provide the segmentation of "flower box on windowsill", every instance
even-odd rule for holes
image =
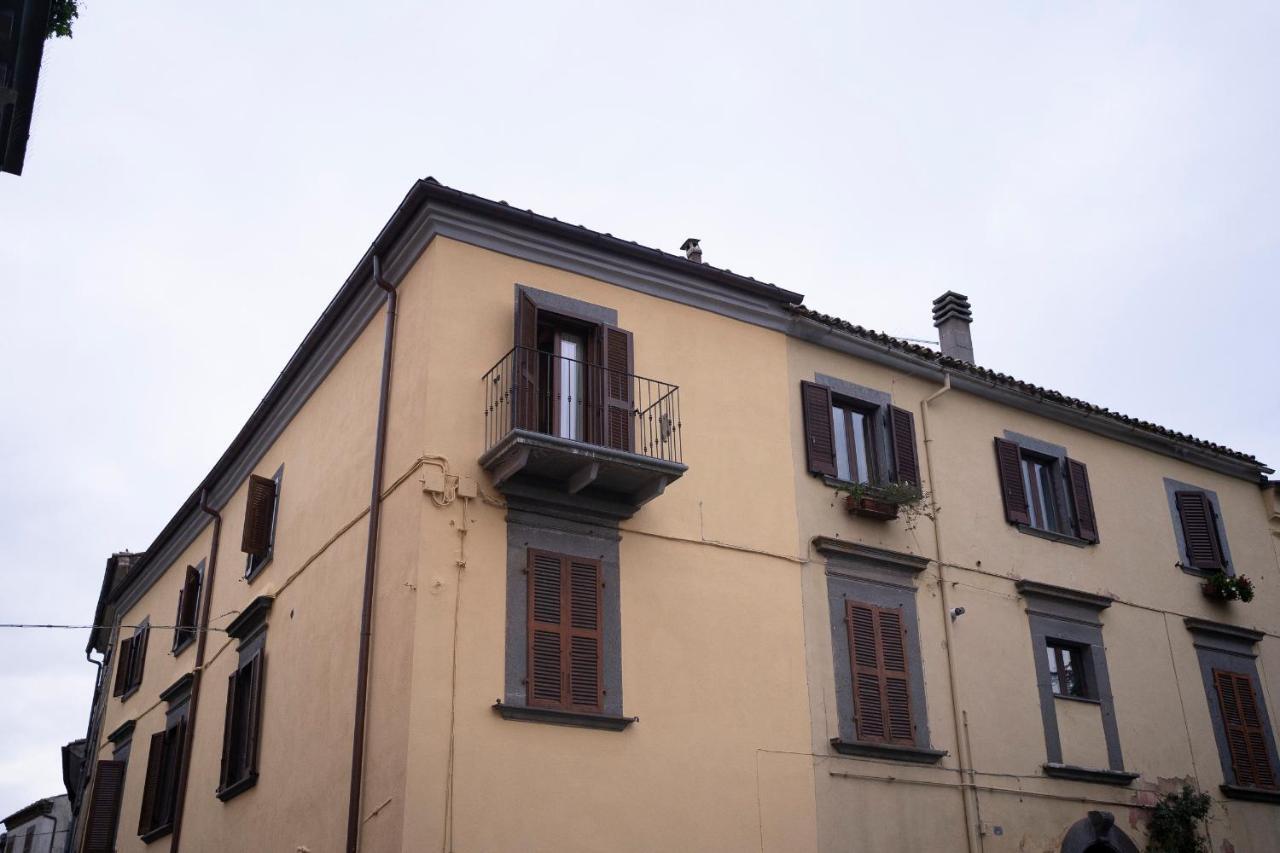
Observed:
[[[1252,582],[1245,576],[1230,576],[1222,572],[1216,572],[1201,583],[1202,594],[1208,599],[1218,602],[1226,602],[1238,600],[1247,603],[1253,599],[1254,593]]]
[[[852,515],[878,520],[891,520],[898,517],[898,505],[867,495],[858,496],[852,495],[846,495],[845,501],[848,512]]]

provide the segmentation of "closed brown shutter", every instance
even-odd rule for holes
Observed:
[[[569,645],[568,650],[569,696],[571,705],[578,709],[597,711],[601,709],[602,674],[602,640],[600,612],[600,562],[571,558],[567,560],[569,572],[568,602],[570,614],[568,635]]]
[[[560,707],[565,703],[564,691],[563,650],[564,642],[563,561],[560,555],[529,549],[528,556],[529,591],[528,596],[528,618],[529,622],[527,692],[529,704]]]
[[[633,415],[634,409],[632,383],[633,340],[632,333],[615,327],[605,325],[600,327],[603,343],[603,382],[605,390],[604,414],[606,437],[605,445],[614,449],[629,451],[633,450]]]
[[[539,355],[537,351],[537,309],[532,299],[522,290],[517,290],[517,297],[515,323],[514,378],[512,409],[513,427],[537,431],[539,416]]]
[[[911,712],[906,636],[900,609],[882,608],[846,599],[846,621],[849,638],[852,685],[857,736],[859,740],[910,745],[914,744],[914,725]]]
[[[115,847],[116,834],[127,762],[103,760],[97,762],[92,798],[87,812],[84,848],[84,853],[112,853]]]
[[[1099,538],[1086,465],[1068,457],[1065,461],[1066,471],[1077,527],[1077,533],[1080,538],[1097,543]]]
[[[142,802],[139,818],[138,834],[143,835],[155,828],[156,806],[164,763],[164,750],[166,733],[162,731],[152,735],[149,742],[146,774],[144,782]]]
[[[251,475],[248,484],[245,519],[242,540],[242,552],[258,557],[265,557],[271,552],[271,530],[275,507],[276,487],[274,480],[256,475]]]
[[[132,658],[132,652],[134,638],[132,637],[121,640],[118,647],[113,689],[113,696],[122,696],[129,688],[129,671]]]
[[[1213,507],[1207,494],[1200,491],[1177,491],[1174,497],[1182,528],[1187,558],[1192,567],[1220,571],[1225,566]]]
[[[593,712],[601,710],[603,691],[603,667],[601,601],[601,565],[599,561],[557,554],[530,549],[528,558],[529,586],[529,629],[528,700],[530,704]]]
[[[890,406],[890,421],[891,443],[894,458],[895,482],[906,483],[917,487],[921,486],[917,455],[913,415],[908,410]]]
[[[1262,723],[1252,677],[1246,674],[1214,669],[1213,673],[1220,704],[1221,713],[1236,785],[1275,790],[1277,781],[1268,750],[1267,738]]]
[[[802,411],[808,469],[811,473],[836,477],[837,473],[831,391],[828,387],[807,381],[801,381]]]
[[[995,449],[1001,492],[1007,521],[1012,524],[1030,524],[1030,518],[1025,487],[1022,476],[1020,452],[1017,444],[997,437],[995,441]]]
[[[135,687],[141,684],[145,669],[145,665],[150,629],[149,625],[141,628],[135,633],[131,657],[130,674],[130,687]]]
[[[223,745],[220,772],[219,788],[223,789],[229,786],[235,779],[236,770],[235,763],[238,748],[236,744],[236,720],[238,671],[234,671],[229,675],[225,715]]]
[[[245,705],[246,710],[245,727],[245,742],[242,765],[244,777],[257,772],[257,758],[260,740],[265,659],[264,651],[260,648],[243,667],[248,669],[247,678],[249,689],[249,700]]]

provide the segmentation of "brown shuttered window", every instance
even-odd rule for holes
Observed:
[[[917,455],[913,414],[904,409],[890,406],[889,415],[890,429],[895,471],[895,482],[907,484],[920,487],[920,478]]]
[[[1213,674],[1236,785],[1267,789],[1277,789],[1277,780],[1268,750],[1267,739],[1259,711],[1259,703],[1254,681],[1250,675],[1214,669]]]
[[[128,691],[130,674],[129,669],[135,637],[131,637],[121,640],[118,648],[113,689],[113,696],[119,697]]]
[[[1030,524],[1031,520],[1023,478],[1020,451],[1016,443],[997,437],[995,441],[995,450],[1000,487],[1007,521],[1012,524]]]
[[[121,641],[118,652],[119,658],[113,688],[113,696],[124,696],[139,686],[142,681],[150,627],[144,625],[136,630],[133,636]]]
[[[1067,479],[1078,536],[1090,542],[1098,542],[1099,538],[1087,470],[1083,463],[1067,458],[1065,462]]]
[[[1200,491],[1179,491],[1175,493],[1176,506],[1182,528],[1187,558],[1192,567],[1210,570],[1221,570],[1226,566],[1217,527],[1217,517],[1208,495]]]
[[[848,631],[857,738],[862,741],[914,745],[915,730],[911,712],[906,635],[901,608],[883,608],[846,599],[846,622]]]
[[[186,647],[195,637],[199,599],[202,580],[200,572],[194,566],[187,566],[183,587],[179,595],[174,634],[173,649],[176,652]]]
[[[257,780],[257,760],[261,726],[262,693],[265,659],[263,649],[259,649],[251,655],[243,659],[236,671],[229,676],[219,790],[220,795],[241,790]]]
[[[531,549],[528,553],[528,659],[527,692],[529,705],[599,713],[603,703],[603,664],[601,604],[602,578],[600,561]]]
[[[630,332],[607,325],[600,328],[603,342],[603,382],[605,394],[605,421],[606,439],[604,444],[610,448],[629,451],[633,449],[633,433],[632,424],[634,407],[633,403],[632,378],[633,338]]]
[[[275,510],[276,484],[274,480],[256,475],[251,475],[249,479],[245,519],[242,540],[242,551],[255,557],[265,557],[270,553],[272,544],[272,530]]]
[[[802,410],[808,469],[811,473],[833,476],[837,476],[835,444],[832,416],[832,396],[829,388],[812,382],[801,381]]]
[[[87,814],[85,834],[84,853],[112,853],[116,845],[116,837],[126,766],[126,761],[97,761],[93,791]]]
[[[149,842],[171,831],[175,811],[179,776],[181,772],[187,720],[183,717],[163,731],[155,733],[150,740],[146,777],[144,781],[142,808],[140,812],[138,834]]]

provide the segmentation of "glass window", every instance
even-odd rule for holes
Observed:
[[[1024,454],[1021,460],[1024,485],[1027,498],[1028,510],[1032,527],[1049,531],[1060,532],[1060,515],[1058,509],[1054,470],[1054,463],[1049,460]]]
[[[584,365],[584,343],[581,336],[562,332],[556,335],[556,434],[564,438],[575,440],[583,440],[583,408],[585,396]]]
[[[1061,696],[1088,697],[1088,686],[1086,681],[1083,650],[1077,646],[1049,641],[1046,647],[1049,665],[1050,682],[1054,694]]]
[[[837,475],[839,479],[853,482],[870,483],[875,481],[873,427],[874,413],[841,403],[833,406],[832,413],[833,417]]]

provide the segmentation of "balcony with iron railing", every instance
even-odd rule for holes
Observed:
[[[568,507],[613,518],[627,518],[682,475],[679,390],[675,385],[539,350],[515,346],[485,374],[485,451],[479,462],[492,475],[496,486],[505,494]]]

